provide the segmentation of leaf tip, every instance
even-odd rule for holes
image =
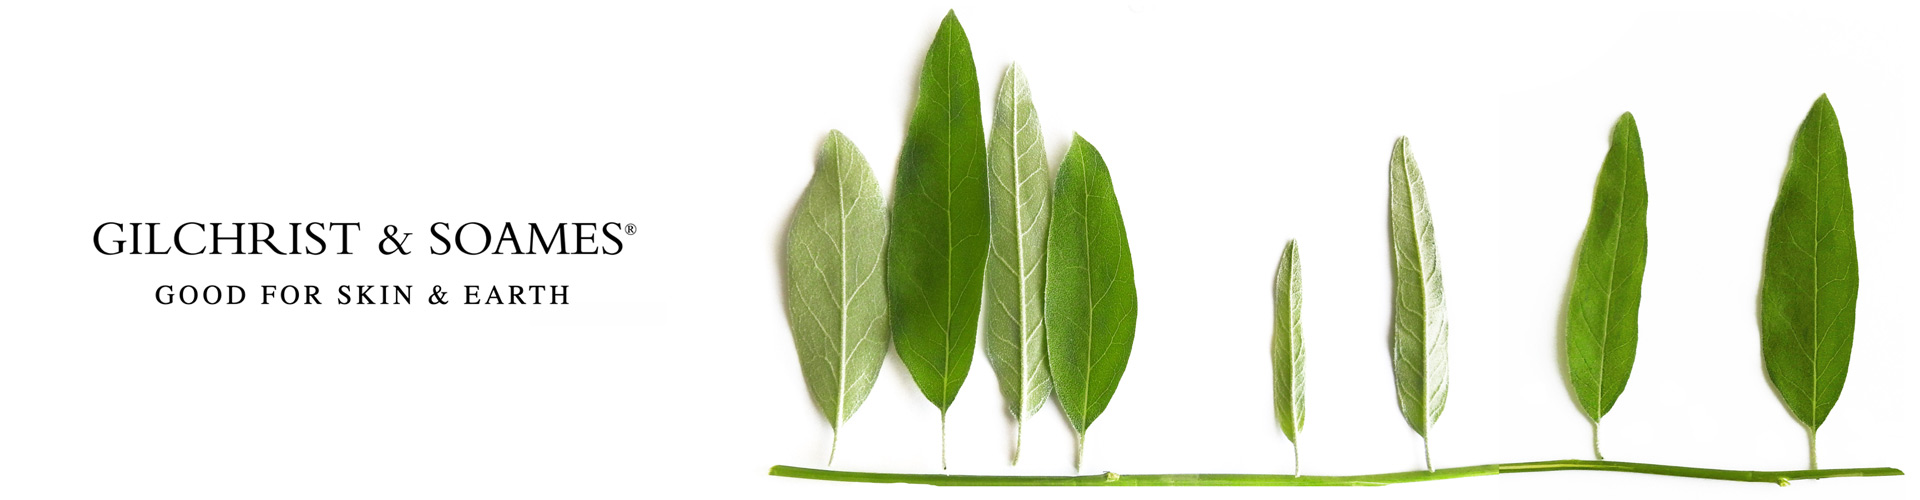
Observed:
[[[1834,114],[1833,108],[1827,94],[1822,93],[1816,100],[1813,107],[1814,112],[1830,115]]]

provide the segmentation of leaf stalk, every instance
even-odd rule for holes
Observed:
[[[1598,420],[1594,420],[1592,423],[1592,443],[1595,459],[1596,460],[1605,460],[1600,448],[1600,425]]]
[[[1809,450],[1809,469],[1818,469],[1817,454],[1817,428],[1809,426],[1807,431]]]

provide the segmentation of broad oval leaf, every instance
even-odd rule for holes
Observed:
[[[988,197],[990,212],[989,260],[985,277],[987,301],[986,354],[1016,425],[1013,462],[1018,464],[1023,421],[1039,411],[1052,389],[1051,378],[1047,370],[1043,319],[1045,280],[1044,267],[1051,183],[1044,143],[1028,83],[1017,65],[1008,68],[999,85],[988,151]]]
[[[1423,180],[1408,146],[1407,137],[1396,139],[1390,161],[1390,241],[1394,274],[1394,306],[1390,346],[1399,406],[1405,420],[1426,441],[1430,430],[1443,411],[1448,391],[1447,337],[1448,325],[1439,262],[1436,251],[1433,226]],[[1429,451],[1426,459],[1428,470],[1433,469]]]
[[[1635,360],[1641,288],[1648,246],[1646,219],[1647,197],[1643,155],[1636,123],[1630,112],[1620,116],[1611,134],[1611,143],[1595,185],[1590,216],[1577,253],[1569,300],[1565,343],[1573,394],[1580,408],[1593,425],[1595,456],[1599,458],[1598,424],[1623,392]]]
[[[1305,410],[1304,351],[1302,320],[1302,281],[1296,241],[1290,240],[1285,247],[1274,280],[1274,330],[1271,349],[1275,414],[1282,430],[1294,447],[1295,476],[1299,476],[1298,434],[1304,426]]]
[[[944,417],[964,382],[973,358],[979,320],[988,236],[985,142],[977,78],[968,41],[956,16],[950,11],[940,26],[923,64],[918,99],[914,108],[899,161],[887,254],[887,291],[897,352],[924,396],[941,411],[944,466]]]
[[[830,133],[818,156],[814,174],[802,196],[789,227],[786,254],[787,314],[806,383],[815,403],[833,428],[836,451],[838,430],[870,395],[889,343],[887,305],[883,291],[883,253],[886,231],[884,199],[865,158],[850,140],[836,130]]]
[[[1823,94],[1813,105],[1794,138],[1789,159],[1769,225],[1760,292],[1761,340],[1768,377],[1791,414],[1808,429],[1810,462],[1815,464],[1813,438],[1839,397],[1848,369],[1854,332],[1858,274],[1847,160],[1837,118],[1827,97]]]
[[[1052,211],[1047,246],[1045,316],[1048,360],[1060,403],[1084,450],[1085,433],[1108,405],[1126,368],[1134,338],[1137,306],[1131,255],[1124,224],[1106,164],[1097,149],[1077,134],[1059,169],[1052,200]]]

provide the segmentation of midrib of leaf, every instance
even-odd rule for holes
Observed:
[[[1083,423],[1079,426],[1082,442],[1091,422],[1091,388],[1094,382],[1092,375],[1095,359],[1092,355],[1093,339],[1095,332],[1094,316],[1099,303],[1106,293],[1102,291],[1101,298],[1092,298],[1086,310],[1086,347],[1082,354],[1087,362],[1083,364],[1083,382],[1081,388],[1080,406]],[[1077,207],[1081,215],[1080,219],[1082,239],[1079,250],[1082,254],[1081,269],[1086,277],[1085,283],[1090,287],[1094,284],[1092,267],[1091,250],[1093,236],[1090,210],[1092,197],[1089,174],[1083,172],[1079,194],[1081,199]]]
[[[1809,316],[1812,348],[1808,355],[1812,374],[1809,395],[1810,420],[1807,424],[1809,428],[1810,456],[1812,452],[1811,442],[1818,427],[1824,422],[1819,417],[1819,393],[1821,384],[1820,357],[1819,345],[1825,334],[1819,323],[1820,296],[1819,291],[1824,285],[1819,272],[1820,262],[1819,245],[1826,235],[1822,234],[1813,238],[1811,250],[1812,274],[1812,312]],[[1810,231],[1818,232],[1821,222],[1822,174],[1822,158],[1826,152],[1821,149],[1825,125],[1826,113],[1815,113],[1811,119],[1815,121],[1810,134],[1812,141],[1813,191],[1812,199],[1814,216]]]
[[[1044,171],[1044,164],[1040,169],[1014,180],[1009,187],[1014,203],[1014,226],[1017,231],[1015,242],[1016,266],[1013,270],[1018,277],[1017,284],[1019,303],[1018,313],[1019,325],[1018,338],[1015,344],[1020,346],[1021,395],[1019,413],[1015,421],[1023,421],[1028,411],[1036,406],[1029,386],[1036,375],[1034,364],[1028,362],[1028,350],[1032,347],[1026,344],[1026,336],[1035,321],[1031,316],[1027,296],[1031,288],[1030,275],[1027,270],[1028,258],[1026,238],[1036,221],[1027,221],[1021,206],[1026,200],[1025,189],[1027,180]],[[1019,148],[1021,133],[1032,124],[1030,120],[1023,123],[1019,96],[1030,92],[1023,80],[1019,80],[1010,118],[1013,123],[1013,133],[1009,141],[1012,146]],[[1018,176],[1025,156],[1023,149],[1015,149],[1010,156],[1013,172]]]
[[[953,322],[957,315],[954,297],[959,296],[952,260],[949,259],[946,269],[947,300],[945,305],[947,309],[946,319],[943,323],[941,374],[943,392],[940,406],[942,433],[942,462],[945,469],[946,413],[958,391],[953,390],[952,349]],[[951,62],[956,53],[951,43],[943,48],[948,64],[941,68],[944,78],[939,80],[939,88],[944,98],[937,101],[946,115],[948,124],[958,121],[954,110],[946,105],[953,92],[946,84],[957,77]],[[948,210],[949,222],[944,226],[947,233],[945,240],[949,253],[955,244],[954,225],[951,220],[951,210],[956,181],[954,175],[955,168],[948,168],[944,173],[946,180],[945,202],[942,206]],[[955,127],[947,126],[943,132],[943,141],[950,145],[954,143]],[[949,147],[944,152],[946,166],[955,165],[955,148]]]
[[[1592,419],[1596,427],[1608,409],[1604,405],[1606,381],[1608,373],[1606,358],[1610,351],[1611,323],[1613,316],[1613,301],[1617,286],[1618,261],[1621,257],[1619,249],[1623,236],[1626,192],[1630,183],[1627,179],[1619,179],[1615,197],[1616,202],[1613,218],[1612,258],[1607,261],[1609,268],[1606,274],[1605,298],[1599,340],[1598,377],[1595,378],[1594,399]],[[1631,151],[1637,149],[1637,145],[1628,144],[1632,136],[1625,131],[1623,124],[1616,124],[1614,134],[1619,137],[1622,150],[1619,159],[1623,171],[1630,162]],[[1596,455],[1598,438],[1596,434]]]
[[[836,410],[833,443],[830,453],[829,464],[837,450],[838,427],[850,417],[846,413],[846,396],[851,386],[847,373],[848,361],[851,356],[847,341],[848,335],[849,312],[852,297],[857,295],[857,289],[850,291],[848,284],[851,280],[851,273],[848,269],[852,260],[848,254],[848,226],[846,222],[850,216],[852,207],[847,203],[845,188],[846,180],[843,169],[836,169],[836,197],[840,215],[839,227],[840,237],[837,242],[842,282],[841,287],[839,333],[839,354],[836,371],[840,389],[836,399]],[[838,163],[846,160],[844,148],[835,147],[835,161]]]
[[[1424,368],[1418,372],[1423,392],[1418,399],[1421,405],[1420,412],[1423,421],[1419,433],[1424,439],[1433,422],[1429,410],[1431,403],[1430,399],[1432,390],[1430,372],[1432,368],[1432,339],[1427,327],[1430,323],[1431,306],[1426,279],[1428,272],[1424,244],[1426,240],[1418,214],[1416,196],[1414,185],[1413,159],[1408,147],[1404,143],[1400,149],[1400,165],[1407,195],[1407,219],[1414,236],[1413,246],[1415,262],[1420,271],[1419,292],[1422,307],[1421,318],[1422,363]]]

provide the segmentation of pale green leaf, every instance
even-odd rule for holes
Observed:
[[[1405,420],[1426,442],[1430,430],[1443,411],[1448,393],[1447,337],[1448,325],[1441,276],[1425,185],[1404,136],[1395,142],[1390,160],[1390,241],[1394,274],[1394,304],[1390,345],[1399,406]],[[1427,453],[1427,467],[1432,470],[1431,457]]]
[[[1596,181],[1589,219],[1578,250],[1570,290],[1565,340],[1570,380],[1576,402],[1593,426],[1595,459],[1601,458],[1598,435],[1600,419],[1611,409],[1626,386],[1636,355],[1639,304],[1648,245],[1646,220],[1647,198],[1643,156],[1636,124],[1630,112],[1620,116],[1611,133],[1611,145]]]
[[[1134,339],[1137,305],[1131,254],[1124,225],[1108,169],[1099,151],[1077,134],[1059,170],[1054,190],[1047,246],[1045,316],[1048,359],[1060,403],[1083,448],[1087,429],[1108,406],[1124,373]]]
[[[1792,416],[1808,429],[1810,462],[1817,464],[1813,440],[1841,394],[1849,365],[1855,322],[1855,310],[1859,281],[1847,160],[1837,118],[1828,98],[1823,94],[1814,104],[1796,134],[1768,230],[1760,297],[1761,341],[1768,377]]]
[[[977,78],[968,41],[956,17],[950,12],[940,25],[923,64],[918,95],[900,157],[893,199],[890,239],[887,248],[887,289],[896,349],[923,395],[941,411],[944,466],[944,418],[967,376],[977,340],[988,239],[988,223],[985,142]]]
[[[816,161],[815,172],[801,198],[788,230],[786,256],[786,301],[788,317],[806,383],[814,401],[834,430],[836,450],[838,430],[865,401],[875,382],[889,342],[887,306],[882,275],[886,227],[884,203],[879,186],[862,153],[838,130],[830,133]]]
[[[987,301],[986,353],[1016,426],[1013,463],[1019,462],[1022,423],[1041,408],[1053,388],[1046,364],[1043,312],[1045,281],[1044,267],[1051,181],[1041,129],[1026,79],[1017,66],[1010,66],[1001,80],[995,104],[992,131],[988,148],[988,198],[992,223],[989,240],[989,260],[985,277]]]
[[[1295,476],[1299,476],[1298,434],[1305,425],[1305,389],[1302,314],[1302,281],[1296,240],[1290,240],[1284,248],[1274,279],[1274,330],[1271,348],[1273,371],[1274,406],[1277,420],[1283,432],[1294,445]]]

